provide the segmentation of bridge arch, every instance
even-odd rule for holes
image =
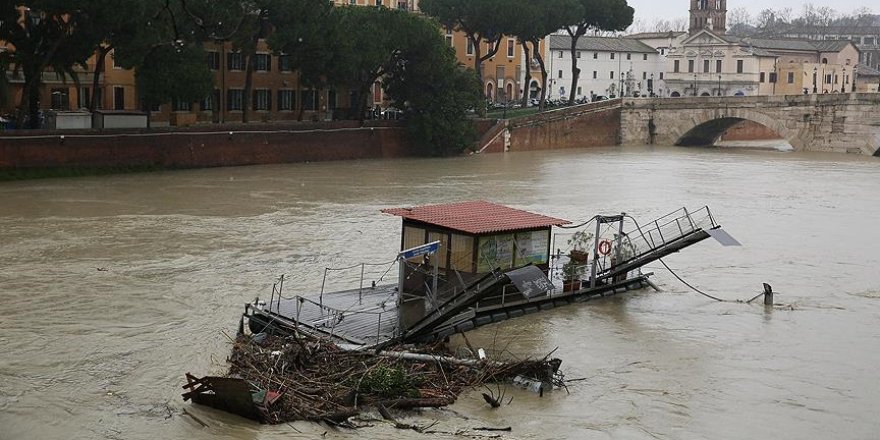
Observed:
[[[771,130],[787,141],[797,150],[804,150],[804,145],[798,130],[789,128],[780,120],[751,109],[735,108],[722,110],[705,110],[700,112],[692,118],[687,119],[686,124],[678,124],[670,129],[672,137],[676,140],[675,145],[684,146],[700,146],[713,145],[726,131],[742,121],[750,121],[764,126]]]

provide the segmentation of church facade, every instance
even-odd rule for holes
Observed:
[[[848,93],[856,90],[859,50],[851,41],[817,41],[793,39],[766,39],[733,37],[726,34],[727,0],[690,0],[689,34],[668,52],[665,97],[690,96],[738,96],[828,93]]]

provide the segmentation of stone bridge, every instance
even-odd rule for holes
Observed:
[[[787,140],[796,150],[853,153],[880,156],[880,93],[845,94],[739,97],[628,98],[570,107],[510,121],[508,127],[510,134],[509,150],[606,145],[644,145],[648,144],[694,146],[713,145],[725,131],[742,121],[751,121],[765,126]],[[616,142],[611,141],[613,128],[617,135]]]
[[[765,126],[787,140],[796,150],[857,153],[872,155],[880,151],[880,93],[860,94],[846,94],[738,97],[708,97],[649,99],[624,99],[621,103],[621,145],[658,144],[689,146],[714,144],[727,129],[745,119]]]

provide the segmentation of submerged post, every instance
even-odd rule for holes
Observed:
[[[769,284],[765,283],[763,283],[764,291],[764,305],[767,306],[771,306],[774,304],[773,299],[773,293],[772,288]]]

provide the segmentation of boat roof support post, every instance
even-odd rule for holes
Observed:
[[[627,213],[621,213],[619,224],[619,228],[617,236],[618,243],[616,243],[615,258],[615,262],[621,262],[622,253],[624,242],[624,219]]]

